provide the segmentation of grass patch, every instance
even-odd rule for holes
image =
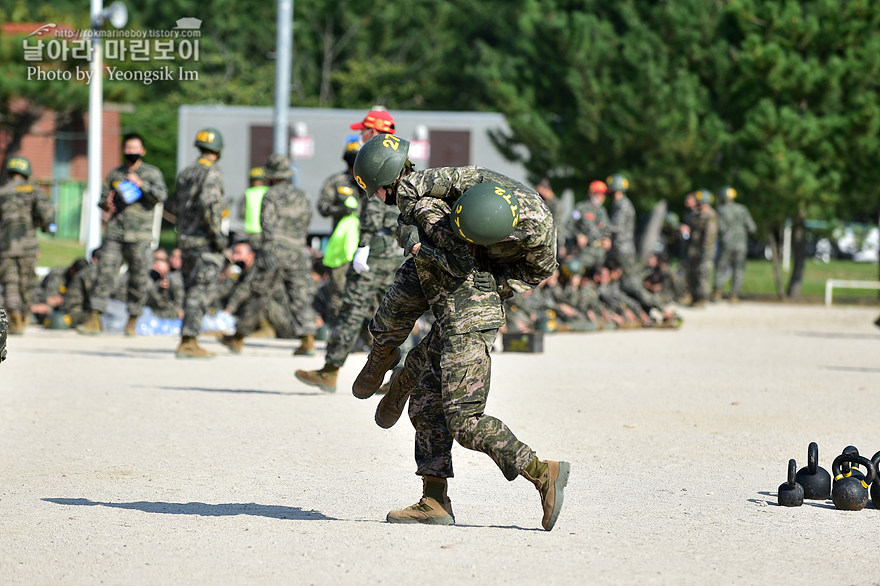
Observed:
[[[49,236],[44,237],[40,236],[39,241],[40,255],[37,262],[38,266],[43,266],[52,268],[59,267],[69,267],[76,259],[85,257],[85,245],[75,240],[67,240],[54,238]]]
[[[825,286],[826,279],[840,279],[870,281],[878,281],[878,265],[874,263],[857,262],[846,260],[834,260],[828,263],[808,259],[805,266],[802,284],[802,299],[806,301],[824,302]],[[771,261],[748,261],[742,291],[744,297],[776,298],[776,291],[773,273],[773,267]],[[878,291],[869,289],[844,289],[835,287],[834,296],[835,303],[847,302],[852,303],[878,303]],[[790,273],[781,273],[783,287],[787,286]]]

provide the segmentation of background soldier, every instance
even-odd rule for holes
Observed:
[[[8,324],[7,316],[4,308],[0,305],[0,363],[6,359],[7,352],[6,347]]]
[[[27,181],[33,172],[30,161],[23,157],[11,157],[6,167],[9,179],[0,189],[0,277],[4,298],[4,306],[9,313],[10,323],[8,327],[8,334],[22,334],[26,326],[31,304],[31,293],[36,279],[35,272],[39,248],[34,226],[39,226],[43,232],[55,232],[54,207],[37,184]]]
[[[636,215],[634,206],[626,194],[629,187],[629,180],[622,175],[616,174],[608,177],[606,181],[608,188],[612,193],[613,197],[612,209],[608,224],[609,232],[612,242],[611,257],[615,259],[627,276],[633,276],[637,274],[636,265],[635,227]]]
[[[222,151],[223,141],[221,133],[213,128],[204,128],[197,133],[194,145],[200,150],[200,158],[181,172],[177,179],[175,202],[178,221],[178,239],[183,261],[182,269],[185,289],[184,312],[181,334],[181,340],[176,352],[177,358],[209,358],[215,355],[200,346],[197,340],[203,318],[217,294],[220,274],[224,268],[225,260],[223,253],[226,243],[221,226],[224,196],[223,175],[216,165]]]
[[[726,186],[720,190],[720,205],[717,211],[719,240],[720,246],[715,276],[714,299],[718,300],[722,298],[722,291],[728,278],[732,277],[729,300],[734,303],[738,301],[744,277],[749,234],[753,234],[757,227],[746,206],[736,201],[738,194],[734,187]]]
[[[588,199],[578,203],[572,213],[571,235],[574,239],[575,245],[574,253],[583,263],[587,269],[602,264],[612,244],[608,227],[609,219],[604,206],[607,190],[606,184],[599,180],[590,182]]]
[[[134,132],[123,137],[123,148],[125,164],[110,171],[105,182],[99,206],[107,218],[102,245],[103,253],[98,268],[98,274],[93,297],[91,303],[93,311],[88,320],[76,328],[79,333],[95,335],[102,332],[101,316],[113,291],[114,282],[124,261],[128,266],[126,305],[129,316],[124,335],[135,335],[137,319],[141,313],[146,300],[149,278],[152,232],[155,205],[167,200],[167,189],[162,174],[158,168],[143,161],[142,157],[146,154],[142,137]]]
[[[244,195],[240,210],[240,216],[244,223],[244,231],[248,236],[252,248],[259,249],[261,245],[262,233],[260,222],[260,214],[262,199],[267,190],[265,170],[261,167],[254,167],[249,172],[249,186]]]
[[[683,234],[688,233],[686,278],[688,291],[690,296],[690,304],[695,307],[704,307],[710,291],[713,265],[718,233],[718,223],[716,214],[711,205],[714,199],[713,194],[707,190],[703,189],[686,196],[686,205],[690,210],[686,222],[682,227]]]
[[[359,213],[364,197],[363,191],[354,180],[352,173],[352,168],[361,144],[355,135],[347,138],[342,159],[346,162],[346,169],[328,178],[321,188],[321,194],[317,203],[317,210],[322,216],[332,218],[333,223],[332,230],[335,230],[341,219],[354,213]],[[351,258],[347,262],[335,267],[329,267],[329,281],[330,309],[333,319],[331,325],[335,326],[342,303],[342,297]]]
[[[270,186],[262,201],[261,224],[263,231],[263,252],[268,271],[275,262],[283,286],[289,299],[291,312],[294,320],[293,335],[300,338],[300,346],[294,350],[294,355],[312,355],[315,350],[316,313],[312,305],[316,287],[311,272],[311,257],[306,245],[309,225],[312,215],[310,201],[306,193],[292,184],[293,172],[288,158],[279,154],[273,154],[269,158],[265,167]]]

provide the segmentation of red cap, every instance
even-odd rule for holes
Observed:
[[[374,129],[381,133],[391,134],[395,134],[395,122],[391,114],[383,110],[371,110],[366,116],[362,122],[351,124],[350,129],[359,131],[368,128]]]
[[[597,180],[591,182],[589,186],[589,193],[595,193],[606,194],[608,190],[607,185],[602,181]]]

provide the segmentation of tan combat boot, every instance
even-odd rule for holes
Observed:
[[[92,311],[85,322],[76,327],[76,331],[82,334],[89,335],[98,335],[102,333],[101,312],[96,311]]]
[[[366,363],[353,384],[352,391],[354,396],[360,399],[366,399],[373,395],[381,385],[386,372],[397,365],[400,359],[400,348],[382,345],[374,341],[367,359]]]
[[[563,503],[563,489],[567,484],[570,472],[570,466],[569,462],[545,461],[539,460],[534,456],[530,463],[519,473],[534,484],[539,492],[543,509],[542,527],[547,531],[552,530],[557,519]]]
[[[336,393],[337,380],[339,368],[326,363],[320,370],[310,371],[300,369],[295,372],[295,377],[302,382],[308,385],[317,387],[323,391],[330,393]]]
[[[244,337],[238,334],[234,334],[232,335],[222,335],[218,340],[221,344],[225,346],[234,354],[240,354],[243,348],[244,342]]]
[[[176,358],[211,358],[215,356],[214,353],[206,350],[199,345],[196,338],[191,336],[183,336],[179,345],[176,351]]]
[[[276,332],[272,326],[266,319],[260,321],[259,328],[250,335],[250,337],[255,338],[276,338]]]
[[[9,315],[9,320],[7,332],[11,335],[20,335],[24,333],[25,328],[25,324],[23,316],[20,312],[14,312]]]
[[[375,420],[378,426],[384,429],[390,428],[399,420],[406,402],[416,383],[404,367],[398,367],[393,372],[385,395],[379,403],[375,415]]]
[[[732,293],[729,298],[729,302],[732,304],[739,303],[740,299],[738,295],[734,293]]]
[[[135,336],[137,333],[136,328],[138,316],[129,316],[128,320],[125,327],[124,335],[129,336]]]
[[[440,525],[453,525],[455,521],[451,503],[447,495],[447,479],[433,476],[423,476],[423,495],[419,502],[404,509],[390,511],[385,518],[387,522],[394,523],[412,524],[416,523]]]
[[[299,347],[293,351],[293,355],[298,356],[310,356],[315,354],[315,348],[316,350],[314,335],[312,334],[306,334],[301,337],[301,342]]]

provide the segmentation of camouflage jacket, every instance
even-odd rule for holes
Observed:
[[[376,197],[367,200],[360,213],[360,228],[359,247],[370,246],[369,258],[391,258],[397,256],[402,257],[402,251],[397,242],[399,211],[397,207],[386,205]]]
[[[145,306],[150,308],[157,317],[174,319],[180,317],[179,312],[183,309],[184,297],[184,284],[181,275],[177,272],[169,272],[166,276],[170,285],[163,290],[159,285],[159,281],[152,279],[148,280],[147,295]]]
[[[6,347],[8,323],[7,315],[4,308],[0,305],[0,362],[6,359]]]
[[[636,213],[631,201],[625,195],[618,200],[614,200],[613,206],[608,225],[609,232],[615,246],[619,249],[635,250],[635,231]]]
[[[575,234],[579,233],[587,236],[588,240],[588,246],[599,246],[601,240],[606,237],[610,237],[609,220],[608,215],[604,207],[595,203],[589,198],[578,203],[572,213],[572,218],[571,231]]]
[[[263,248],[270,251],[279,257],[286,257],[292,254],[302,254],[305,248],[309,225],[312,217],[312,212],[309,199],[305,192],[295,187],[288,179],[272,185],[263,198],[261,210],[261,222],[263,238]]]
[[[688,246],[688,258],[695,260],[713,260],[718,236],[718,221],[716,212],[710,207],[700,206],[699,210],[690,212],[687,222],[690,227],[690,236]]]
[[[26,181],[17,176],[0,187],[0,256],[17,257],[35,255],[39,249],[36,234],[37,225],[45,232],[49,231],[50,224],[54,223],[54,207],[38,185]]]
[[[220,252],[226,248],[226,239],[222,233],[221,223],[224,206],[224,190],[222,173],[211,160],[200,158],[197,162],[184,169],[178,176],[175,197],[173,204],[177,216],[178,238],[179,246],[183,249],[209,248],[214,252]]]
[[[80,323],[91,310],[90,299],[97,277],[97,267],[94,263],[90,263],[75,273],[70,280],[64,297],[63,308],[64,312],[70,315],[74,324]]]
[[[412,173],[398,182],[397,197],[402,223],[416,225],[434,245],[435,260],[445,264],[453,274],[469,268],[462,257],[467,255],[468,245],[453,235],[448,218],[450,205],[469,188],[480,183],[495,182],[512,191],[519,201],[518,222],[514,231],[508,239],[493,245],[471,247],[474,266],[470,270],[490,271],[496,279],[499,293],[506,299],[515,292],[536,286],[556,270],[556,232],[551,213],[537,192],[523,184],[501,174],[481,167],[470,166],[455,168],[437,168]],[[440,200],[445,205],[437,206],[430,200]],[[437,249],[444,252],[445,260],[437,253]]]
[[[334,230],[340,219],[351,214],[359,209],[364,199],[364,192],[357,184],[351,174],[346,170],[329,177],[321,188],[321,193],[316,206],[320,215],[332,218],[333,223]],[[358,207],[352,208],[346,205],[346,201],[351,195],[357,199]]]
[[[755,223],[748,210],[744,205],[734,202],[721,204],[717,211],[718,230],[721,246],[728,250],[743,252],[747,250],[748,235],[754,233],[756,229]]]
[[[155,204],[166,202],[167,196],[167,189],[161,172],[156,166],[142,162],[134,172],[143,182],[141,189],[141,196],[138,200],[126,205],[121,194],[117,191],[119,184],[126,180],[129,168],[125,166],[116,167],[108,174],[103,188],[99,207],[106,211],[109,207],[109,201],[112,194],[115,212],[107,222],[104,235],[106,239],[129,242],[141,241],[151,239]]]

